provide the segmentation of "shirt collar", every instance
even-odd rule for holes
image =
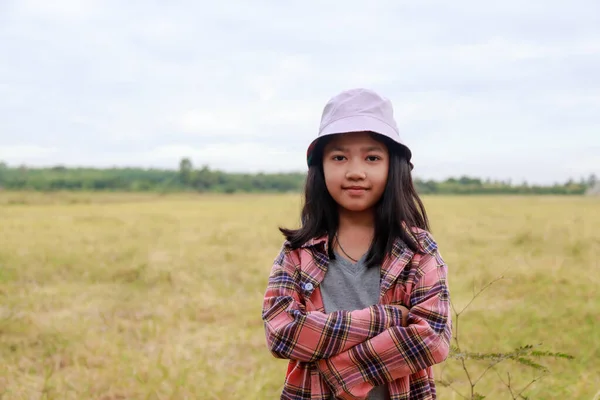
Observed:
[[[327,234],[322,235],[309,240],[300,246],[300,248],[322,247],[327,254],[328,250],[329,240]],[[400,238],[396,238],[394,242],[394,247],[403,250],[408,247]]]

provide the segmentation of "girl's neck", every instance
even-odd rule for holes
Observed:
[[[339,254],[353,262],[357,262],[368,250],[372,242],[374,235],[374,216],[372,212],[354,213],[340,210],[339,215],[339,225],[334,244],[334,248]]]
[[[367,236],[372,238],[374,231],[374,213],[370,210],[358,213],[349,212],[346,210],[339,210],[339,220],[338,233],[340,236],[344,236],[349,233],[354,236],[355,235],[364,237]]]

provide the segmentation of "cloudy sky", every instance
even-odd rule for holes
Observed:
[[[135,166],[176,168],[181,157],[190,157],[194,164],[231,171],[305,171],[305,148],[316,133],[324,103],[344,88],[363,87],[373,88],[392,100],[402,135],[413,150],[416,176],[435,179],[463,175],[546,183],[600,173],[600,3],[596,0],[505,0],[500,2],[424,0],[321,1],[235,0],[212,1],[0,0],[0,159],[11,165]]]

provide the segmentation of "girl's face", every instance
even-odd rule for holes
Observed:
[[[377,141],[367,131],[337,135],[325,146],[323,154],[323,166],[326,185],[329,192],[338,205],[348,211],[359,212],[371,209],[382,196],[387,182],[389,163],[389,155],[387,147],[381,142]]]

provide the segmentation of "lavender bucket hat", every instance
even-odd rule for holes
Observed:
[[[330,99],[325,106],[322,115],[318,136],[310,144],[307,151],[307,162],[310,167],[314,161],[313,153],[320,139],[327,136],[343,133],[369,131],[389,138],[395,146],[389,151],[398,151],[406,158],[412,168],[413,166],[411,162],[412,153],[400,137],[399,132],[394,116],[393,107],[391,101],[368,89],[358,88],[344,91]]]

